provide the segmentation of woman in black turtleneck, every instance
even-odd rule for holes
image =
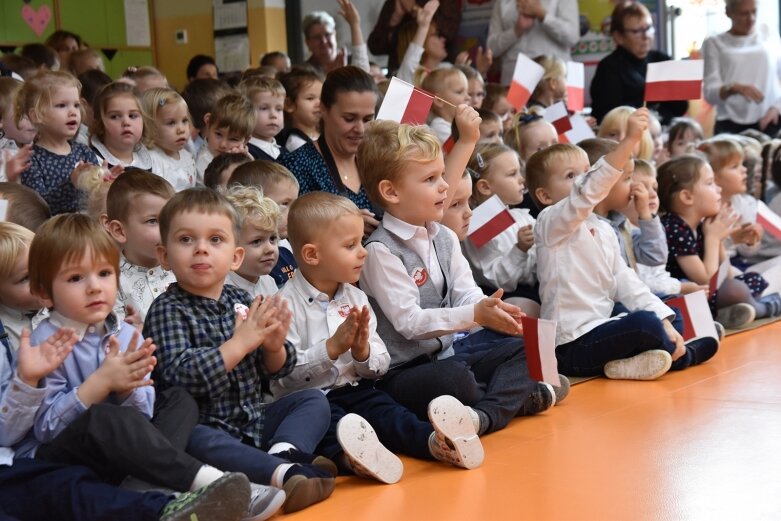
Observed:
[[[647,63],[652,63],[671,60],[670,56],[653,49],[655,31],[650,13],[645,6],[637,2],[626,2],[616,6],[611,16],[611,33],[617,46],[615,51],[599,62],[590,89],[592,104],[592,115],[600,122],[606,113],[616,107],[624,105],[640,108],[643,104]],[[656,110],[660,115],[663,123],[668,123],[674,117],[683,115],[688,107],[688,101],[673,101],[648,103],[649,108]]]

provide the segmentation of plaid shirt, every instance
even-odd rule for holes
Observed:
[[[296,351],[289,342],[284,343],[287,357],[284,367],[274,374],[269,374],[262,362],[262,348],[245,357],[231,372],[226,371],[219,347],[233,336],[235,323],[234,304],[239,303],[249,306],[252,299],[246,291],[226,284],[218,301],[189,293],[173,283],[167,291],[155,300],[147,313],[143,332],[144,336],[152,338],[157,346],[156,354],[158,361],[153,377],[160,390],[176,386],[185,388],[198,402],[201,423],[221,429],[240,439],[249,441],[261,448],[264,423],[264,407],[261,391],[261,380],[264,375],[274,380],[290,373],[296,365]]]

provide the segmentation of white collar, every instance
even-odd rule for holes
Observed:
[[[306,303],[311,305],[316,302],[320,303],[334,301],[338,301],[343,298],[345,291],[345,284],[341,282],[338,286],[333,299],[330,299],[329,296],[312,285],[303,274],[299,273],[287,284],[292,284],[294,289],[296,290]]]
[[[115,334],[119,329],[119,322],[117,317],[113,312],[108,315],[105,321],[95,324],[86,324],[68,318],[64,316],[56,311],[52,311],[49,317],[49,321],[54,325],[61,328],[65,327],[74,329],[77,339],[82,341],[90,328],[94,326],[96,331],[102,335],[106,333],[111,334]]]
[[[90,139],[90,143],[110,165],[134,166],[143,170],[148,170],[152,168],[152,162],[151,157],[147,148],[139,143],[136,147],[133,152],[132,160],[130,164],[126,164],[111,153],[103,143],[97,137],[93,136]]]
[[[403,240],[408,240],[413,238],[420,230],[424,230],[429,238],[436,236],[440,229],[440,225],[435,222],[427,222],[425,227],[416,226],[406,222],[394,216],[386,211],[383,217],[383,225],[386,230],[396,235]]]
[[[250,137],[249,143],[259,148],[270,155],[273,155],[279,152],[281,148],[275,141],[268,141],[260,139],[255,137]]]

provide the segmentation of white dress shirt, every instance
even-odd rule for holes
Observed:
[[[645,310],[652,311],[661,319],[674,316],[674,312],[659,300],[626,264],[621,255],[617,238],[612,226],[593,213],[593,208],[606,197],[623,172],[601,158],[588,173],[577,179],[569,196],[552,206],[546,208],[539,214],[535,228],[535,242],[537,246],[538,274],[542,302],[541,318],[557,321],[557,346],[576,339],[598,326],[611,320],[611,314],[616,302],[621,302],[631,311]]]
[[[18,349],[22,330],[25,328],[31,332],[45,319],[49,317],[49,311],[44,307],[37,312],[25,313],[2,304],[0,304],[0,321],[3,325],[8,336],[11,347],[15,353]]]
[[[278,158],[281,152],[281,147],[274,141],[268,141],[260,139],[255,137],[250,137],[249,144],[257,147],[264,152],[276,160]]]
[[[120,261],[120,290],[117,301],[122,304],[123,308],[128,304],[132,304],[139,313],[142,321],[144,320],[149,308],[154,300],[160,295],[165,292],[169,285],[177,281],[173,272],[164,269],[159,265],[153,268],[147,268],[133,264],[121,254]]]
[[[184,149],[179,151],[179,160],[175,159],[169,156],[163,151],[157,148],[152,148],[150,152],[152,163],[152,172],[163,178],[171,184],[176,192],[179,192],[196,185],[196,175],[195,160],[188,150]]]
[[[7,152],[9,159],[16,155],[19,151],[19,148],[15,141],[0,136],[0,182],[6,182],[7,180],[5,161]]]
[[[470,267],[460,248],[459,242],[454,232],[436,223],[428,223],[425,228],[412,225],[396,218],[386,210],[382,223],[387,231],[397,236],[424,261],[426,271],[438,291],[443,294],[445,280],[432,242],[437,233],[451,234],[453,247],[448,277],[451,287],[452,308],[424,309],[420,307],[420,291],[400,259],[394,256],[385,245],[377,242],[369,242],[366,247],[368,253],[360,278],[360,287],[368,295],[374,298],[398,333],[408,339],[428,339],[473,328],[477,325],[474,319],[474,305],[486,297],[475,282]]]
[[[265,297],[274,295],[279,291],[273,278],[269,275],[264,275],[259,277],[257,282],[253,283],[249,281],[235,272],[230,271],[226,277],[225,284],[230,284],[246,291],[253,297],[261,296]]]
[[[196,173],[196,184],[199,186],[204,186],[204,175],[206,169],[214,158],[213,154],[209,150],[207,144],[204,144],[199,151],[195,159]]]
[[[107,148],[95,135],[90,138],[90,146],[97,150],[98,158],[102,164],[104,159],[111,165],[120,165],[124,167],[135,167],[144,170],[152,170],[152,160],[148,149],[142,144],[138,144],[132,154],[132,161],[128,163],[122,161],[111,153]]]
[[[438,116],[433,118],[429,126],[432,131],[437,137],[442,144],[452,135],[452,123]]]
[[[368,298],[361,290],[349,284],[341,284],[332,299],[311,285],[302,274],[298,273],[280,292],[289,302],[293,317],[287,339],[296,349],[297,364],[292,373],[281,379],[271,381],[271,391],[276,399],[297,390],[312,388],[327,390],[355,384],[363,378],[376,379],[387,372],[390,362],[390,356],[382,340],[376,332],[376,318],[370,307],[369,339],[370,351],[368,359],[361,362],[354,360],[350,351],[343,353],[335,361],[329,358],[326,347],[326,341],[333,336],[353,306],[369,306]]]

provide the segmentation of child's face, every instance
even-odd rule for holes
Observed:
[[[500,121],[493,119],[487,119],[482,121],[479,128],[480,132],[480,136],[478,144],[489,143],[496,143],[498,144],[502,143],[503,129]]]
[[[632,176],[634,169],[634,161],[630,159],[623,169],[623,173],[617,182],[613,186],[608,194],[603,201],[603,205],[606,210],[611,210],[620,212],[625,210],[630,203],[630,199]]]
[[[112,97],[107,103],[102,117],[102,121],[105,128],[104,144],[110,149],[125,152],[132,151],[140,141],[143,133],[143,120],[141,111],[135,97],[126,95]]]
[[[443,179],[444,161],[441,154],[432,161],[427,162],[409,161],[404,168],[404,173],[397,182],[393,184],[394,197],[392,214],[403,221],[416,226],[425,226],[426,222],[433,221],[441,221],[444,213],[444,203],[447,196],[448,183]]]
[[[697,215],[701,218],[715,216],[720,211],[722,199],[721,192],[721,187],[716,183],[713,171],[710,165],[706,164],[701,167],[698,179],[692,188],[692,194],[693,202]]]
[[[468,90],[469,100],[468,104],[473,108],[478,109],[482,107],[482,104],[485,97],[485,91],[483,82],[477,78],[468,79]]]
[[[276,95],[270,92],[259,92],[254,95],[251,101],[255,109],[256,117],[256,123],[253,132],[254,137],[267,141],[272,141],[275,136],[281,131],[283,124],[283,112],[285,97],[284,95]]]
[[[238,150],[245,146],[248,140],[243,136],[229,133],[229,127],[216,128],[207,125],[205,139],[209,150],[215,158],[224,153]]]
[[[245,254],[242,264],[236,271],[242,277],[252,282],[256,282],[260,276],[269,274],[275,266],[279,256],[278,243],[279,238],[276,230],[265,230],[258,227],[249,222],[244,223],[238,245],[244,248]]]
[[[480,194],[485,196],[498,195],[505,205],[514,205],[522,203],[525,186],[524,179],[521,173],[520,163],[517,155],[513,152],[504,152],[494,158],[489,165],[488,174],[484,179],[491,194]]]
[[[323,83],[320,80],[311,82],[303,87],[300,91],[296,99],[292,102],[287,101],[285,109],[297,123],[308,128],[316,128],[319,124],[322,116],[321,109],[320,100]]]
[[[670,146],[670,154],[672,158],[684,155],[687,151],[688,146],[696,141],[696,137],[694,133],[691,129],[687,129],[676,138],[675,138]]]
[[[500,118],[504,131],[508,131],[512,124],[512,117],[515,112],[515,108],[511,105],[506,96],[500,96],[495,100],[493,107],[489,107],[489,109],[496,113]]]
[[[156,254],[157,247],[161,244],[158,218],[161,210],[168,200],[157,195],[145,193],[135,196],[130,206],[130,211],[126,222],[122,224],[124,235],[120,240],[125,257],[132,263],[144,267],[151,268],[159,265]]]
[[[186,146],[190,131],[190,118],[186,104],[182,103],[170,103],[163,106],[158,112],[156,120],[157,124],[157,136],[154,143],[167,154],[176,154]]]
[[[225,278],[229,271],[238,269],[242,265],[244,250],[236,245],[233,232],[233,223],[228,216],[220,214],[206,214],[195,211],[188,211],[177,215],[171,220],[169,234],[164,244],[158,247],[158,257],[163,267],[173,271],[180,286],[187,291],[195,295],[218,299],[221,294]]]
[[[649,209],[652,214],[657,214],[659,210],[658,185],[656,177],[645,172],[639,173],[636,171],[633,177],[633,181],[641,183],[647,190],[649,197]]]
[[[461,179],[456,189],[454,197],[449,207],[444,212],[441,224],[451,229],[457,236],[460,242],[466,238],[472,214],[469,204],[469,200],[472,194],[472,181],[470,177],[466,176]]]
[[[92,253],[89,249],[80,257],[62,265],[52,282],[52,294],[46,297],[44,301],[47,307],[52,307],[58,312],[67,318],[83,324],[94,324],[103,322],[112,310],[116,299],[117,285],[117,277],[116,268],[106,258],[100,258],[93,262]]]
[[[27,116],[22,117],[17,125],[15,121],[15,111],[12,103],[6,109],[0,122],[0,126],[6,138],[14,141],[19,146],[26,144],[32,143],[37,133],[37,130]]]
[[[362,244],[364,229],[363,219],[356,215],[343,215],[329,223],[328,227],[320,233],[312,244],[317,247],[318,263],[319,269],[313,278],[315,283],[318,279],[326,284],[339,283],[353,284],[358,281],[367,253]]]
[[[536,189],[536,196],[544,205],[549,206],[563,200],[571,194],[573,184],[576,178],[589,170],[590,166],[587,155],[583,151],[579,154],[569,154],[562,156],[561,160],[556,162],[552,170],[547,176],[546,184]]]
[[[521,153],[523,161],[526,161],[535,153],[558,143],[558,136],[554,127],[549,123],[542,120],[538,120],[529,124],[522,134]]]
[[[747,170],[743,164],[743,156],[734,156],[728,160],[726,164],[716,173],[715,177],[717,184],[722,188],[722,196],[728,199],[737,194],[745,193],[747,189]]]
[[[464,76],[461,73],[448,76],[443,83],[443,88],[441,92],[435,93],[440,97],[446,101],[456,106],[460,104],[468,104],[470,99],[467,82]]]
[[[278,225],[278,234],[280,239],[286,239],[288,235],[287,221],[288,217],[288,212],[290,205],[298,198],[299,188],[293,181],[283,180],[273,184],[264,190],[264,195],[274,201],[280,207],[280,215]]]
[[[41,128],[45,129],[46,134],[55,140],[70,140],[76,135],[79,129],[81,121],[81,102],[79,96],[79,90],[75,87],[62,87],[56,89],[53,94],[51,100],[51,104],[45,112],[43,121],[37,122]]]
[[[30,290],[28,274],[28,261],[29,249],[25,248],[18,257],[15,264],[12,269],[10,275],[6,280],[0,281],[0,303],[1,303],[13,309],[24,312],[34,311],[39,309],[44,306],[39,298],[31,294]]]

